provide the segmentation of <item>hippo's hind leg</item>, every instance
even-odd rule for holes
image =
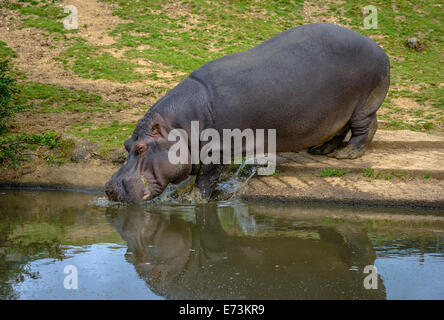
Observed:
[[[372,140],[375,133],[377,129],[377,125],[376,112],[372,116],[365,120],[364,124],[359,127],[351,127],[352,135],[346,146],[343,148],[338,150],[334,157],[340,159],[354,159],[359,157],[363,155],[367,149],[368,146]]]
[[[380,85],[374,89],[370,94],[363,105],[357,108],[355,112],[352,116],[349,123],[352,135],[346,146],[336,152],[335,157],[339,159],[354,159],[363,155],[367,149],[368,146],[372,140],[377,129],[377,125],[376,112],[381,105],[387,93],[389,84],[389,76],[387,75],[383,80]]]

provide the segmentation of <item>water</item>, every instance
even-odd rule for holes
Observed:
[[[444,214],[439,210],[421,211],[402,209],[388,209],[247,203],[234,200],[203,204],[187,204],[153,203],[142,206],[113,205],[101,195],[66,192],[0,190],[0,299],[444,299]],[[366,289],[364,268],[369,265],[377,267],[376,289]],[[73,266],[77,273],[77,289],[66,289],[64,285],[73,285]]]

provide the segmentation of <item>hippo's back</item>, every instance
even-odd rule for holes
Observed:
[[[285,31],[249,50],[229,55],[210,62],[193,72],[190,77],[198,80],[205,84],[210,93],[215,123],[218,128],[276,128],[281,137],[302,136],[314,129],[331,127],[333,131],[348,121],[359,99],[369,94],[379,83],[388,71],[389,63],[386,54],[374,41],[351,30],[335,25],[324,23],[317,23],[296,27]]]

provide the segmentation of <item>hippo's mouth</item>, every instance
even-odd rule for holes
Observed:
[[[150,200],[156,197],[162,193],[163,189],[160,185],[155,182],[148,182],[146,176],[142,175],[141,174],[140,179],[144,186],[142,196],[142,202]]]
[[[142,175],[141,174],[140,179],[144,185],[144,188],[142,196],[142,201],[146,201],[150,199],[151,193],[149,189],[149,185],[147,179]]]
[[[105,187],[105,192],[109,200],[117,202],[121,202],[137,204],[151,199],[157,196],[162,192],[162,188],[161,188],[156,181],[148,181],[145,176],[142,175],[138,178],[115,179],[110,180]]]

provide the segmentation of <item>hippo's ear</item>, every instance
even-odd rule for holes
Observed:
[[[165,138],[168,134],[166,128],[165,128],[161,125],[158,123],[154,124],[153,124],[150,129],[150,136],[152,136],[154,138],[161,138],[161,137]]]

